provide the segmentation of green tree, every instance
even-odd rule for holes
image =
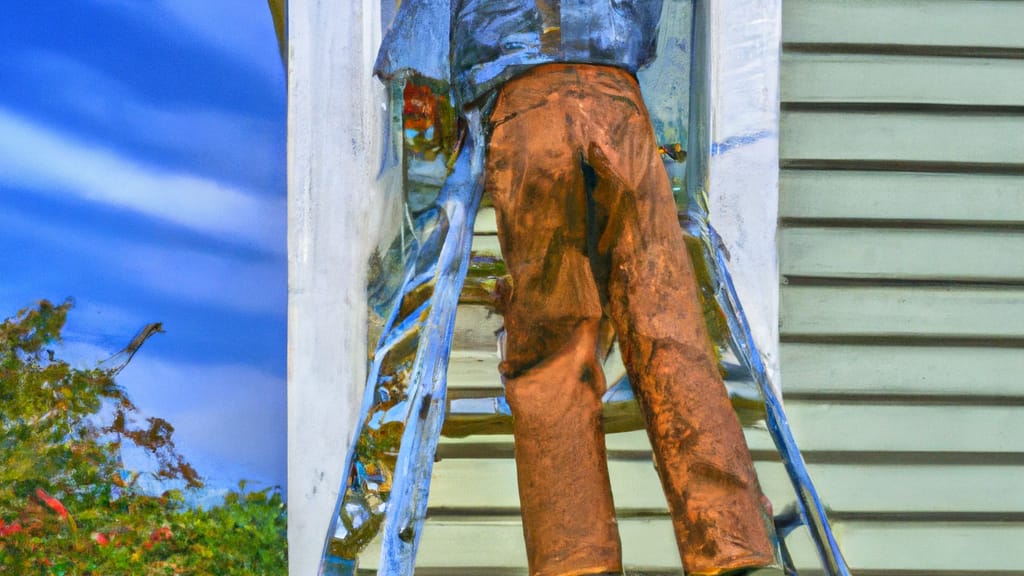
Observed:
[[[121,366],[75,369],[54,353],[72,303],[57,305],[43,301],[0,324],[0,573],[79,575],[193,574],[198,575],[269,575],[286,573],[285,506],[277,489],[244,493],[244,486],[228,495],[222,505],[206,509],[189,508],[184,496],[202,486],[200,476],[175,449],[171,424],[157,417],[138,422],[139,410],[114,379]],[[119,452],[125,443],[144,450],[155,463],[155,477],[177,487],[155,496],[138,487],[139,474],[124,469]],[[136,338],[125,351],[129,360],[145,338]]]

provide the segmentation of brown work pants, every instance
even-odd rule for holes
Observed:
[[[711,575],[742,567],[770,564],[773,559],[758,483],[738,420],[728,399],[706,329],[667,176],[635,78],[626,71],[606,66],[553,64],[532,69],[502,86],[490,117],[485,181],[496,210],[499,238],[512,283],[505,312],[506,356],[501,368],[513,416],[519,488],[530,573],[536,576],[582,575],[621,571],[621,549],[610,488],[601,420],[601,398],[606,386],[597,352],[599,324],[606,311],[615,325],[627,370],[643,412],[686,574]]]

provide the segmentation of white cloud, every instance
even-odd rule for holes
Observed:
[[[285,378],[242,364],[210,364],[168,361],[148,354],[144,348],[117,378],[140,410],[137,420],[141,425],[147,417],[161,417],[175,427],[174,438],[179,451],[207,480],[210,488],[235,488],[239,480],[251,480],[263,483],[255,488],[277,485],[284,486],[286,481],[287,439]],[[81,342],[64,342],[59,355],[79,368],[91,368],[111,354],[104,346]],[[149,470],[152,464],[142,451],[125,452],[126,462],[130,468]]]
[[[106,302],[90,300],[77,300],[74,304],[74,310],[73,315],[76,320],[75,324],[78,329],[90,333],[101,329],[103,334],[111,333],[122,333],[126,339],[146,322],[143,317],[120,306]]]
[[[250,313],[280,316],[286,314],[287,298],[286,266],[282,254],[254,259],[224,255],[198,250],[150,244],[119,237],[115,233],[103,236],[73,228],[64,228],[18,211],[0,210],[0,226],[30,242],[57,245],[64,257],[80,259],[93,264],[109,278],[110,287],[105,290],[106,297],[136,288],[167,296],[170,300],[181,300]],[[75,288],[80,279],[67,275],[66,285],[53,288],[57,294],[80,294]],[[153,318],[132,318],[130,324],[116,309],[114,319],[124,320],[131,334]],[[97,335],[124,334],[101,328],[110,325],[98,317]],[[4,292],[5,285],[0,284],[0,295],[7,299],[13,298],[25,290]],[[89,310],[101,315],[106,307]],[[76,330],[88,330],[88,326],[79,328],[76,320]],[[76,311],[74,317],[82,316]]]
[[[39,124],[0,108],[0,183],[20,185],[52,195],[73,195],[86,200],[118,207],[156,218],[223,239],[253,245],[280,254],[285,250],[286,211],[284,199],[260,197],[210,179],[183,172],[174,172],[144,164]]]
[[[121,249],[117,264],[130,274],[132,281],[150,290],[178,298],[217,305],[241,311],[284,316],[287,304],[287,283],[285,267],[282,262],[265,261],[249,262],[198,251],[132,245]]]
[[[187,29],[210,43],[239,57],[268,64],[280,72],[282,68],[270,11],[265,0],[221,0],[214,2],[207,0],[161,0],[162,7]]]
[[[174,426],[176,442],[183,454],[197,466],[198,471],[218,485],[233,487],[238,480],[249,479],[283,486],[286,480],[286,386],[284,377],[274,375],[247,365],[182,363],[165,361],[140,353],[118,378],[136,403],[146,414],[163,418]]]
[[[55,52],[31,50],[12,56],[13,64],[19,67],[22,81],[47,87],[48,100],[130,141],[153,146],[200,161],[203,168],[260,185],[277,185],[284,167],[283,114],[280,123],[273,118],[257,117],[222,109],[174,105],[154,105],[121,81],[75,59]]]
[[[75,301],[74,308],[68,316],[66,325],[62,333],[64,342],[62,346],[62,356],[73,365],[77,367],[93,367],[99,362],[108,358],[125,347],[131,339],[147,322],[143,317],[122,307],[104,302],[86,299]]]
[[[81,369],[91,369],[114,354],[116,349],[95,343],[76,339],[78,335],[66,332],[63,335],[64,340],[60,347],[60,357],[74,367]]]
[[[117,6],[125,10],[133,11],[140,17],[147,18],[163,28],[164,32],[177,36],[189,36],[219,50],[252,67],[259,69],[276,81],[283,77],[283,69],[270,11],[266,0],[158,0],[154,2],[139,2],[135,0],[96,0],[104,4]]]

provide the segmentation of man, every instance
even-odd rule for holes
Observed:
[[[601,398],[606,386],[598,355],[599,325],[605,314],[613,320],[629,375],[644,416],[687,575],[746,575],[773,563],[770,525],[744,438],[717,369],[667,177],[634,73],[653,59],[662,0],[406,0],[378,60],[378,73],[388,78],[401,68],[399,47],[429,51],[442,44],[451,68],[417,53],[407,67],[451,82],[461,110],[480,112],[486,137],[486,189],[494,202],[502,252],[512,280],[505,311],[506,355],[500,367],[514,419],[515,453],[530,574],[536,576],[621,574],[621,550],[609,483],[601,416]]]

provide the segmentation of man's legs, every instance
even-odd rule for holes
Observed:
[[[741,567],[766,565],[774,562],[761,493],[742,431],[719,374],[697,292],[696,278],[684,242],[667,176],[635,81],[622,71],[597,77],[620,75],[623,88],[618,97],[597,100],[591,114],[587,162],[597,175],[592,197],[603,228],[597,245],[595,272],[607,281],[609,305],[630,379],[644,414],[658,470],[667,499],[687,575],[716,575]],[[586,78],[591,87],[604,84],[596,78]]]
[[[621,563],[600,423],[600,399],[605,383],[595,356],[597,327],[604,305],[611,310],[630,375],[645,416],[686,573],[701,576],[773,562],[757,481],[742,433],[717,371],[666,176],[635,81],[623,70],[569,65],[538,68],[505,85],[490,119],[493,131],[488,149],[487,184],[496,208],[500,241],[514,283],[505,316],[508,355],[502,369],[515,422],[517,468],[531,575],[571,575],[618,571]],[[599,286],[607,286],[603,303]]]
[[[544,362],[507,381],[507,398],[514,414],[515,454],[526,545],[531,574],[548,576],[617,573],[621,572],[621,551],[608,478],[607,462],[601,418],[601,401],[605,380],[595,356],[597,321],[585,321],[569,332],[571,339]]]
[[[589,267],[585,183],[580,167],[578,127],[550,97],[558,98],[560,92],[550,84],[556,77],[538,83],[511,81],[502,91],[491,117],[493,131],[488,145],[487,186],[494,203],[504,258],[513,282],[504,314],[507,353],[502,366],[507,398],[514,416],[515,454],[528,559],[531,576],[569,576],[621,572],[621,551],[610,488],[601,418],[601,398],[606,384],[597,356],[598,328],[602,314],[600,297]]]

